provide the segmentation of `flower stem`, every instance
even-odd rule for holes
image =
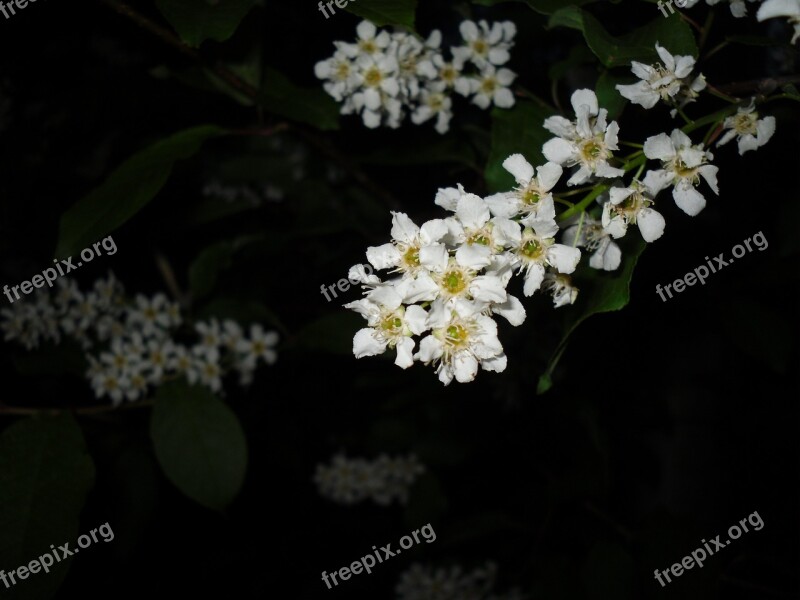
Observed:
[[[609,184],[602,184],[594,187],[593,191],[591,192],[579,202],[556,217],[556,221],[562,221],[577,214],[582,213],[586,207],[600,195],[611,187]]]
[[[577,188],[567,192],[559,193],[556,195],[562,198],[568,197],[582,193],[591,190],[595,186],[584,186],[586,187]]]
[[[630,142],[623,141],[619,141],[619,144],[635,148],[639,148],[639,149],[643,148],[643,144],[634,143]]]
[[[687,125],[692,125],[693,121],[686,115],[682,108],[676,106],[676,109],[679,115],[686,121]]]

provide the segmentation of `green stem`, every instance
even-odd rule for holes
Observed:
[[[693,121],[686,115],[682,108],[676,106],[676,109],[679,115],[685,120],[687,125],[692,125]]]
[[[722,120],[736,111],[737,106],[731,105],[684,126],[681,130],[687,134],[706,125]]]
[[[568,201],[561,198],[557,197],[554,196],[554,201],[562,204],[570,208],[574,206],[574,203]]]
[[[585,211],[581,213],[580,218],[577,229],[576,234],[574,239],[573,248],[576,247],[579,240],[582,229],[582,227],[586,213]]]
[[[738,103],[739,101],[738,99],[728,95],[722,92],[713,86],[707,83],[707,88],[710,94],[731,103]]]
[[[711,10],[709,12],[705,22],[703,26],[702,31],[698,45],[698,50],[701,51],[705,45],[709,35],[711,28],[714,19],[715,11]]]
[[[556,221],[563,221],[579,213],[582,213],[586,207],[600,195],[611,187],[609,184],[602,184],[595,187],[592,192],[591,192],[578,203],[573,206],[556,217]]]
[[[584,186],[586,187],[577,188],[567,192],[559,193],[556,195],[563,198],[568,197],[582,193],[590,190],[594,188],[594,186]]]
[[[634,143],[630,142],[623,141],[619,141],[619,144],[635,148],[639,148],[639,149],[643,148],[643,144]]]

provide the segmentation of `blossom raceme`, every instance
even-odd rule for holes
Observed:
[[[437,133],[444,134],[449,130],[453,105],[451,97],[454,92],[469,98],[473,104],[484,110],[494,106],[508,109],[516,103],[509,87],[516,77],[515,73],[504,66],[509,60],[516,29],[513,23],[462,22],[461,30],[465,45],[451,48],[449,59],[441,47],[441,33],[435,29],[424,42],[406,31],[380,31],[370,21],[362,21],[357,27],[357,40],[353,43],[334,41],[335,51],[332,56],[315,64],[315,76],[323,81],[323,89],[341,105],[340,114],[359,114],[366,128],[399,127],[407,114],[417,126],[432,120]]]
[[[702,177],[715,194],[719,194],[717,183],[718,167],[708,163],[714,158],[712,153],[704,149],[702,144],[693,145],[689,136],[677,128],[668,136],[664,133],[648,138],[644,145],[644,153],[647,158],[661,160],[662,169],[648,171],[643,181],[644,185],[655,194],[668,187],[673,186],[672,194],[677,206],[687,214],[693,216],[698,215],[706,205],[705,197],[695,189]]]
[[[693,79],[690,76],[695,64],[695,58],[688,56],[672,55],[668,50],[657,43],[656,50],[662,62],[654,65],[647,65],[634,60],[631,64],[631,70],[641,81],[629,85],[617,84],[616,89],[626,99],[647,109],[653,108],[659,101],[682,107],[695,99],[698,93],[706,87],[705,79],[701,74]]]
[[[33,303],[15,303],[11,308],[0,311],[0,331],[4,332],[6,341],[15,341],[30,350],[40,347],[41,342],[59,343],[70,337],[83,346],[88,367],[85,375],[97,398],[108,398],[113,405],[144,399],[157,387],[169,380],[184,376],[189,384],[201,384],[216,393],[223,391],[223,378],[227,373],[238,372],[240,385],[249,385],[260,362],[271,366],[277,358],[278,334],[257,324],[252,325],[247,336],[237,322],[227,319],[221,322],[213,318],[190,325],[184,323],[179,306],[160,293],[150,297],[140,294],[131,299],[125,297],[124,289],[112,273],[107,278],[97,280],[90,291],[82,292],[74,281],[59,280],[55,291],[38,290]],[[191,345],[176,341],[178,332],[182,339],[193,340]]]
[[[607,124],[607,110],[599,108],[597,96],[593,90],[584,89],[573,92],[571,102],[576,115],[576,121],[570,121],[560,116],[548,117],[544,123],[544,128],[557,136],[544,144],[542,152],[549,161],[568,167],[578,166],[566,185],[580,185],[586,183],[593,176],[604,178],[611,178],[623,175],[624,171],[618,168],[612,167],[609,161],[613,158],[612,152],[618,149],[618,137],[619,127],[616,121]]]
[[[740,155],[751,150],[755,150],[768,142],[774,134],[776,127],[775,117],[769,115],[759,120],[759,113],[755,111],[754,103],[752,102],[747,106],[738,108],[737,114],[726,118],[723,124],[723,128],[728,130],[720,139],[716,145],[721,146],[736,138],[738,139],[738,150]]]

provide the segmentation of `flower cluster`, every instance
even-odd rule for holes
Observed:
[[[451,48],[451,58],[447,59],[441,48],[442,35],[435,29],[425,41],[403,31],[379,31],[370,21],[362,21],[357,27],[357,39],[353,44],[336,40],[334,56],[315,64],[315,75],[324,82],[323,87],[341,106],[341,114],[360,114],[366,127],[375,128],[383,124],[392,128],[398,128],[408,111],[414,124],[420,124],[434,119],[438,133],[447,133],[452,115],[452,92],[471,98],[473,103],[484,110],[493,105],[508,108],[514,105],[514,98],[509,86],[517,75],[501,66],[508,62],[516,30],[512,22],[495,23],[464,21],[459,28],[465,45]]]
[[[410,488],[416,480],[425,470],[415,455],[391,457],[383,455],[372,461],[360,458],[348,458],[342,454],[336,454],[329,465],[317,464],[313,480],[318,488],[320,495],[340,504],[351,505],[369,499],[382,506],[389,506],[395,501],[403,505],[407,502]]]
[[[438,568],[424,567],[418,563],[414,564],[402,574],[395,590],[397,600],[523,600],[524,596],[517,590],[512,590],[504,594],[495,593],[497,566],[489,561],[485,566],[466,573],[462,567]]]
[[[617,85],[616,88],[623,97],[647,109],[653,108],[660,100],[682,109],[689,103],[694,101],[702,90],[706,88],[706,81],[702,74],[692,79],[691,74],[695,64],[695,59],[690,56],[673,55],[657,43],[656,50],[663,63],[648,65],[635,61],[631,62],[632,72],[642,81],[629,85]],[[673,110],[673,118],[678,110]]]
[[[348,279],[361,283],[365,297],[344,306],[361,314],[368,324],[354,335],[353,354],[358,358],[396,351],[395,365],[405,369],[416,361],[434,365],[441,383],[473,381],[479,369],[502,372],[508,364],[493,316],[498,314],[517,327],[527,318],[524,306],[506,290],[515,272],[523,277],[523,295],[530,296],[540,289],[551,294],[556,308],[574,303],[579,293],[569,277],[577,268],[583,247],[590,253],[588,267],[609,271],[619,268],[623,253],[615,241],[625,236],[631,224],[636,224],[644,242],[652,242],[664,235],[665,217],[653,208],[657,194],[669,189],[677,207],[690,216],[696,216],[706,205],[702,182],[718,195],[717,168],[705,142],[696,144],[682,128],[651,136],[642,143],[621,142],[641,149],[627,156],[618,157],[620,127],[598,103],[597,94],[588,88],[574,91],[570,100],[576,117],[549,116],[542,126],[555,136],[543,144],[542,153],[547,162],[534,168],[520,153],[509,156],[502,165],[516,180],[515,188],[483,198],[458,187],[439,190],[434,202],[453,215],[416,225],[405,213],[392,212],[391,242],[367,249],[366,258],[375,269],[388,271],[391,277],[385,280],[357,265],[351,268]],[[617,86],[621,94],[648,109],[660,101],[679,109],[705,85],[702,76],[692,79],[693,58],[673,55],[659,45],[655,47],[665,64],[652,67],[632,63],[642,82],[632,86]],[[764,145],[776,129],[773,117],[760,119],[752,104],[738,107],[737,114],[711,125],[719,133],[729,130],[718,143],[723,144],[738,136],[740,153]],[[572,169],[565,180],[567,188],[588,184],[586,197],[576,205],[563,198],[576,193],[555,191],[566,169]],[[557,216],[555,201],[570,207]],[[645,171],[648,160],[658,161],[658,165]],[[636,169],[634,176],[626,182],[627,172]]]
[[[229,370],[238,371],[240,385],[250,384],[259,361],[272,365],[278,357],[273,347],[277,344],[277,333],[265,331],[259,324],[251,325],[248,336],[235,321],[225,320],[221,324],[215,319],[195,324],[190,336],[200,339],[191,345],[176,342],[183,319],[178,305],[159,293],[149,298],[140,294],[131,301],[126,300],[122,286],[112,273],[107,278],[96,280],[90,291],[81,291],[74,280],[59,279],[53,293],[39,289],[32,302],[18,302],[0,312],[0,328],[6,340],[17,342],[29,350],[38,348],[42,341],[58,343],[67,337],[77,341],[85,351],[89,368],[86,374],[98,399],[107,395],[115,406],[124,400],[133,401],[146,397],[152,387],[172,378],[184,376],[190,384],[201,383],[216,393],[222,390],[222,376]]]
[[[706,3],[711,6],[717,5],[721,2],[728,2],[730,5],[730,10],[733,16],[737,18],[741,18],[747,15],[747,8],[744,0],[706,0]],[[696,5],[701,0],[685,0],[684,8],[690,8]],[[747,0],[750,2],[756,2],[760,0]]]

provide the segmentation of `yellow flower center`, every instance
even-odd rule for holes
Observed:
[[[484,40],[480,39],[472,42],[472,47],[475,53],[481,56],[487,54],[489,46]]]
[[[378,87],[383,79],[383,75],[378,68],[372,66],[366,73],[364,77],[365,82],[367,86],[372,87]]]
[[[520,253],[528,259],[535,260],[541,257],[544,251],[542,245],[538,240],[534,239],[529,239],[521,246]]]

